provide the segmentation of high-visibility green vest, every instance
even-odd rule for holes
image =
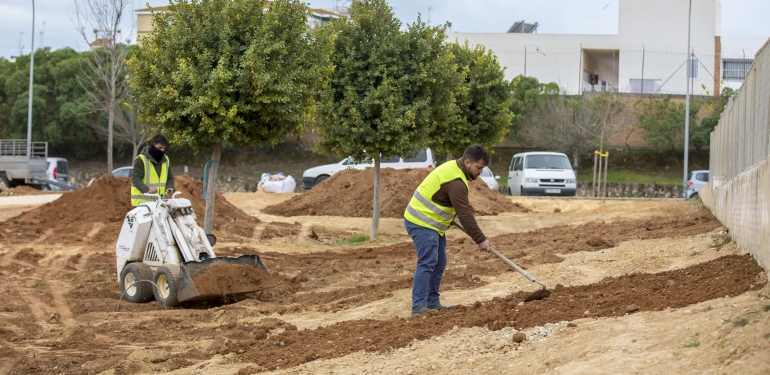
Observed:
[[[144,155],[141,154],[136,157],[141,159],[143,163],[145,173],[142,182],[150,188],[156,187],[158,195],[165,196],[166,185],[168,176],[169,161],[168,156],[164,156],[164,161],[161,166],[161,172],[160,177],[157,173],[156,170],[152,164]],[[131,189],[131,204],[135,207],[144,202],[149,202],[155,200],[151,197],[144,196],[142,192],[132,184]]]
[[[415,191],[404,214],[404,218],[410,222],[416,225],[435,230],[442,236],[448,230],[451,223],[456,214],[454,207],[441,206],[432,200],[433,195],[438,192],[443,184],[459,178],[463,181],[468,189],[468,182],[463,171],[458,166],[456,160],[450,160],[438,167],[428,175]]]

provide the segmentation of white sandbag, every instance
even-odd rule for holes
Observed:
[[[259,187],[261,189],[265,192],[272,193],[289,193],[294,192],[296,186],[296,182],[292,176],[288,176],[282,180],[278,181],[271,181],[269,180],[260,182]]]

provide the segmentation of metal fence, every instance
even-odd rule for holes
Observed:
[[[0,139],[0,156],[27,156],[27,140],[13,139],[4,140]],[[47,157],[47,142],[31,142],[31,153],[32,157]]]
[[[766,270],[770,269],[770,39],[757,54],[752,65],[746,75],[743,85],[736,95],[728,104],[717,126],[711,135],[710,154],[711,181],[699,193],[705,205],[711,208],[714,214],[729,230],[736,243],[751,252]]]

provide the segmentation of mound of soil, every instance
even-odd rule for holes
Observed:
[[[318,215],[356,217],[371,217],[373,209],[374,169],[370,168],[363,170],[345,170],[335,174],[309,191],[279,204],[266,207],[263,212],[274,215],[283,216]],[[415,190],[431,170],[427,169],[401,169],[383,168],[380,175],[381,181],[381,217],[401,218]],[[490,189],[481,179],[470,182],[469,198],[475,215],[496,215],[503,212],[528,212],[526,208],[512,202],[497,192]]]
[[[252,292],[264,287],[274,286],[274,284],[268,271],[259,269],[250,265],[240,264],[231,264],[227,265],[220,265],[209,268],[194,277],[193,282],[196,288],[201,295],[220,295]]]
[[[0,192],[0,196],[25,196],[34,195],[55,194],[59,194],[64,192],[62,191],[44,191],[33,188],[29,186],[18,186],[18,187],[7,189]]]
[[[114,243],[117,239],[125,216],[132,208],[129,194],[131,183],[130,178],[119,178],[106,174],[86,188],[70,192],[51,202],[6,221],[0,231],[0,239],[16,242],[44,241],[48,243],[89,243],[101,246]],[[250,216],[230,203],[219,194],[215,202],[214,235],[226,237],[232,235],[251,237],[254,225],[260,221],[256,218]],[[202,226],[205,213],[205,202],[202,195],[202,182],[192,181],[188,175],[175,177],[175,187],[182,193],[181,197],[191,200],[198,224]]]

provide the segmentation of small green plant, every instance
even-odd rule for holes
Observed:
[[[749,272],[747,273],[751,274],[755,274],[757,272],[757,268],[753,265],[751,265],[750,268]]]
[[[762,337],[767,340],[768,339],[770,339],[770,334],[766,334]]]
[[[740,266],[736,266],[736,267],[727,271],[727,274],[731,274],[739,271],[740,270]]]
[[[695,252],[691,253],[691,256],[697,256],[701,254],[703,254],[699,251],[693,251]]]
[[[766,312],[770,311],[770,305],[767,305],[763,306],[763,311]]]
[[[738,327],[744,327],[749,324],[749,320],[743,317],[739,317],[734,321],[734,325]]]
[[[370,236],[363,234],[356,234],[349,238],[338,239],[332,243],[338,245],[358,246],[366,243],[370,241]]]
[[[685,348],[693,348],[701,346],[699,340],[695,339],[693,341],[689,342],[684,345]]]

